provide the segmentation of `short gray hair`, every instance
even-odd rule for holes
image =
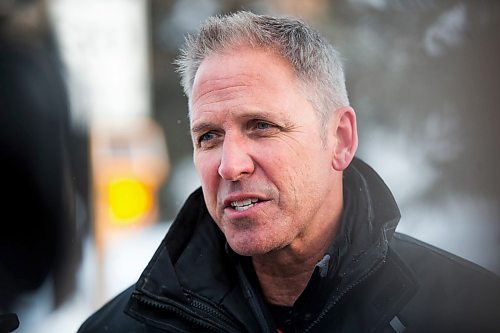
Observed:
[[[327,119],[332,111],[340,107],[349,105],[345,84],[344,72],[337,52],[331,44],[315,30],[300,20],[292,18],[257,15],[250,12],[241,11],[232,14],[211,17],[202,26],[196,35],[187,35],[185,45],[175,62],[181,77],[181,84],[187,97],[190,101],[195,76],[198,69],[204,59],[211,54],[218,53],[233,47],[246,46],[269,49],[280,55],[292,65],[302,88],[308,99],[323,119]]]

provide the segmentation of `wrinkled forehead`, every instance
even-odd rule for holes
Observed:
[[[276,78],[284,78],[282,82],[286,82],[287,89],[294,90],[298,87],[295,73],[290,63],[275,53],[266,49],[252,48],[245,47],[224,52],[212,54],[204,59],[198,68],[195,77],[191,95],[189,100],[190,116],[193,117],[193,112],[200,103],[209,103],[212,96],[216,96],[220,99],[222,95],[227,95],[228,98],[234,95],[250,89],[255,94],[263,93],[268,94],[276,93],[283,88],[276,85]]]

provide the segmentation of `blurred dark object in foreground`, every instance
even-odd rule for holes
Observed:
[[[19,320],[16,314],[10,313],[6,314],[0,314],[0,333],[6,333],[11,332],[18,328],[19,326]]]
[[[19,20],[19,11],[28,10],[24,1],[17,7],[12,5],[9,12],[0,12],[0,178],[0,219],[0,313],[8,312],[23,293],[35,291],[50,277],[52,284],[54,306],[59,305],[74,287],[76,270],[78,266],[81,253],[81,234],[78,230],[74,210],[75,194],[69,149],[74,139],[71,132],[69,118],[69,109],[66,91],[61,75],[56,48],[47,25],[40,19],[26,23],[26,17]],[[87,170],[83,164],[77,167]]]

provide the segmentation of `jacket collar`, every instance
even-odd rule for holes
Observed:
[[[225,251],[225,237],[210,216],[206,208],[201,189],[197,189],[187,200],[169,229],[167,234],[139,279],[135,286],[136,293],[146,296],[156,302],[173,304],[180,308],[190,307],[194,298],[225,317],[233,317],[235,322],[241,323],[250,332],[260,332],[248,305],[241,301],[242,293],[236,277],[237,273]]]
[[[323,260],[319,262],[308,285],[294,306],[295,311],[302,313],[312,313],[322,317],[334,307],[346,293],[376,273],[382,265],[386,263],[389,250],[389,244],[400,218],[400,212],[391,193],[383,181],[374,170],[361,160],[356,158],[344,173],[344,207],[341,219],[341,227],[339,233],[328,249]],[[305,323],[307,328],[309,324]]]
[[[251,330],[259,331],[252,314],[250,305],[241,303],[242,292],[237,270],[224,249],[225,241],[224,237],[208,213],[201,189],[197,189],[188,199],[179,213],[162,243],[136,284],[137,291],[159,301],[168,299],[188,305],[190,295],[197,295],[219,307],[232,310],[233,315]],[[343,213],[341,230],[329,250],[330,259],[326,276],[322,279],[319,267],[315,272],[309,286],[298,301],[307,304],[320,304],[323,311],[328,311],[347,290],[377,269],[387,258],[389,243],[400,217],[399,211],[392,195],[380,177],[366,164],[356,158],[344,173],[344,196],[347,198]],[[327,296],[327,302],[310,302],[310,295],[318,295],[318,291]]]
[[[356,280],[367,274],[380,262],[386,259],[389,244],[400,218],[400,212],[392,194],[378,174],[364,162],[356,157],[344,174],[344,208],[341,220],[341,228],[339,233],[329,249],[332,259],[330,267],[329,277],[336,276],[340,279],[341,284]]]
[[[306,288],[294,305],[292,311],[297,318],[314,318],[323,312],[328,312],[346,292],[366,279],[377,270],[386,260],[389,249],[388,245],[400,218],[400,212],[392,195],[380,177],[369,166],[359,159],[355,159],[344,173],[344,207],[341,219],[341,227],[339,233],[328,249],[323,258],[317,265]],[[236,260],[239,256],[233,252],[228,250],[235,263],[245,274],[239,274],[240,283],[253,285],[254,295],[246,297],[255,298],[260,307],[252,308],[256,318],[263,318],[261,321],[272,327],[273,323],[269,318],[269,313],[262,309],[263,300],[256,277],[253,273],[247,260],[243,258]],[[295,323],[305,330],[313,321]]]

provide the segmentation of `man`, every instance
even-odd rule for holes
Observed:
[[[357,146],[356,116],[348,102],[343,73],[334,48],[316,32],[300,21],[241,12],[232,15],[208,19],[196,36],[189,39],[178,62],[185,92],[188,98],[195,164],[203,186],[190,196],[171,227],[166,237],[137,283],[102,308],[82,326],[81,332],[401,332],[493,331],[500,329],[500,285],[497,277],[473,264],[406,236],[394,234],[399,217],[399,211],[389,190],[372,169],[354,156]]]

